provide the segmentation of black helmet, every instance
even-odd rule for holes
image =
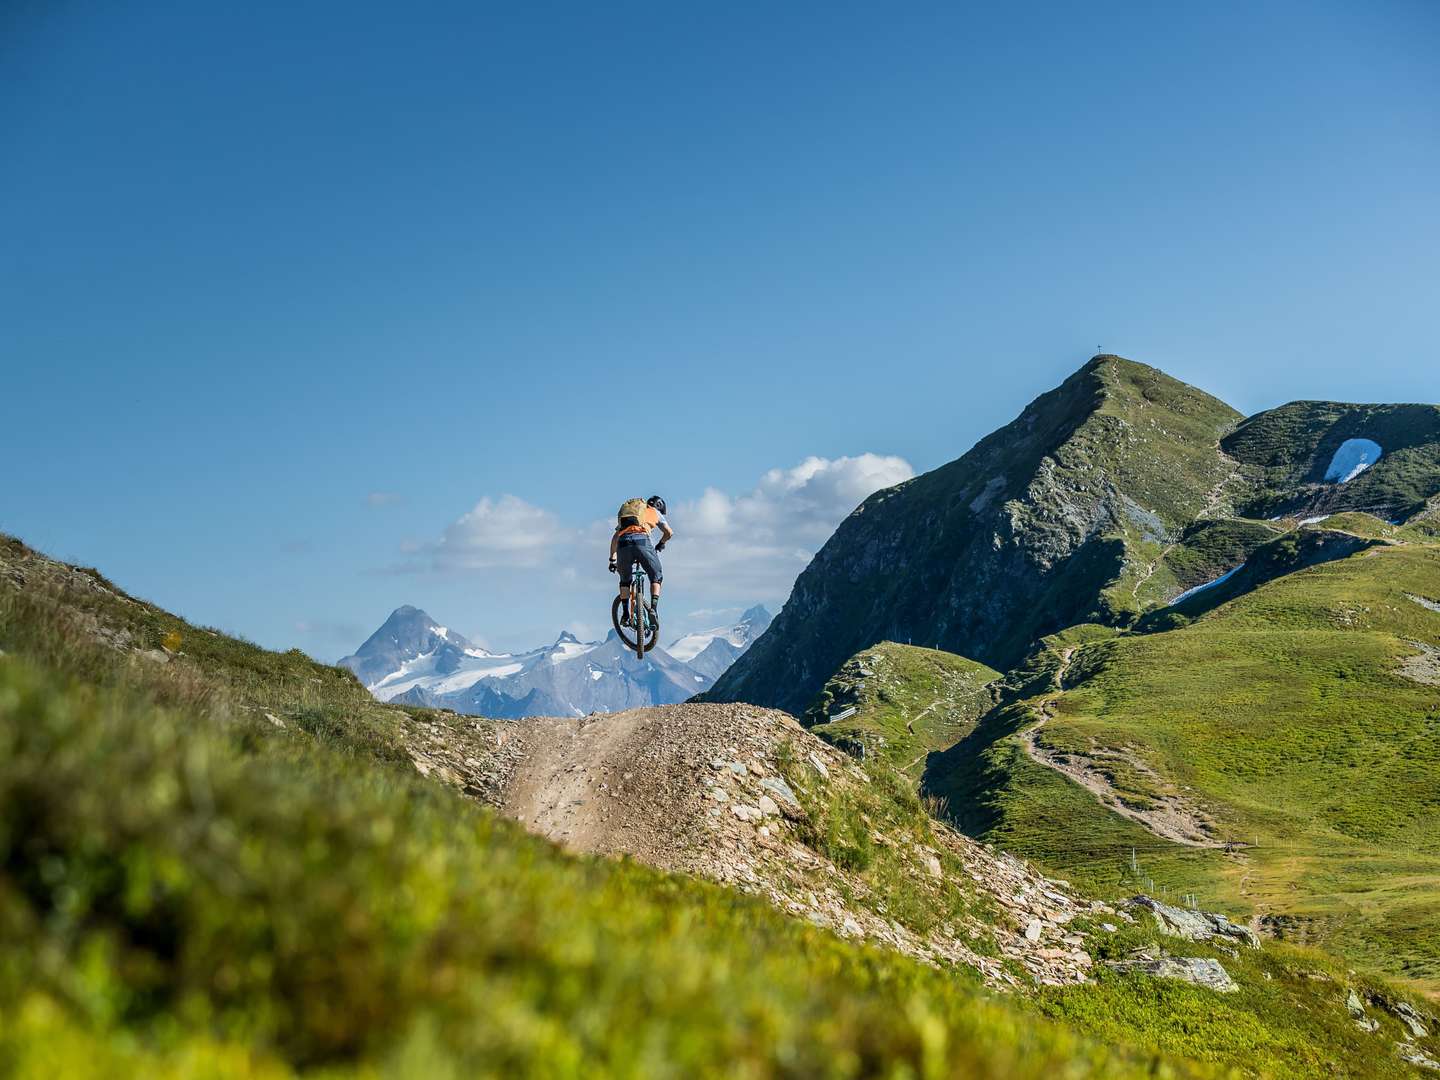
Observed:
[[[665,500],[660,495],[653,495],[647,499],[647,505],[656,510],[662,515],[667,512]]]

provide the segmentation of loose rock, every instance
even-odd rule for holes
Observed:
[[[1210,989],[1219,993],[1229,993],[1238,991],[1239,987],[1217,959],[1209,958],[1180,958],[1163,955],[1156,957],[1141,953],[1129,959],[1109,962],[1109,966],[1120,972],[1138,972],[1159,978],[1173,979]]]
[[[1161,932],[1193,941],[1207,941],[1217,937],[1238,941],[1252,948],[1260,948],[1259,936],[1248,927],[1233,923],[1223,914],[1184,909],[1165,904],[1150,897],[1141,895],[1126,901],[1127,906],[1150,911]]]
[[[1409,1064],[1429,1070],[1440,1071],[1440,1064],[1413,1043],[1396,1043],[1396,1051],[1401,1060]]]
[[[1422,1022],[1422,1018],[1414,1008],[1404,1001],[1391,1002],[1387,1001],[1385,1005],[1409,1030],[1412,1035],[1417,1038],[1426,1038],[1430,1034]]]
[[[766,777],[761,782],[761,788],[774,799],[783,813],[788,817],[801,818],[805,817],[803,808],[793,791],[782,777]]]

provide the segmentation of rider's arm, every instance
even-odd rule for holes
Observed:
[[[617,559],[618,551],[618,540],[620,533],[618,527],[612,534],[609,550],[609,557],[612,562]]]
[[[661,543],[667,542],[673,537],[674,533],[666,520],[663,519],[658,522],[658,526],[662,535]]]

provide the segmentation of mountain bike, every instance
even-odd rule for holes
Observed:
[[[643,659],[645,653],[653,648],[658,641],[659,627],[658,615],[649,605],[648,577],[638,562],[633,568],[632,577],[627,596],[617,596],[612,603],[612,622],[616,631],[626,648],[635,652],[637,658]],[[622,617],[628,599],[628,617]]]

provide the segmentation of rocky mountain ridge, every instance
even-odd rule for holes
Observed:
[[[940,648],[1004,670],[1016,665],[1039,638],[1080,622],[1126,627],[1177,596],[1232,569],[1278,532],[1267,518],[1309,517],[1360,509],[1396,520],[1440,494],[1440,408],[1426,405],[1367,406],[1303,401],[1245,418],[1223,402],[1145,365],[1102,354],[953,463],[871,496],[844,521],[798,579],[788,602],[768,631],[706,694],[707,701],[745,701],[801,713],[841,662],[883,640]],[[1351,475],[1326,477],[1338,455],[1351,453],[1358,439],[1373,442],[1377,454]]]

